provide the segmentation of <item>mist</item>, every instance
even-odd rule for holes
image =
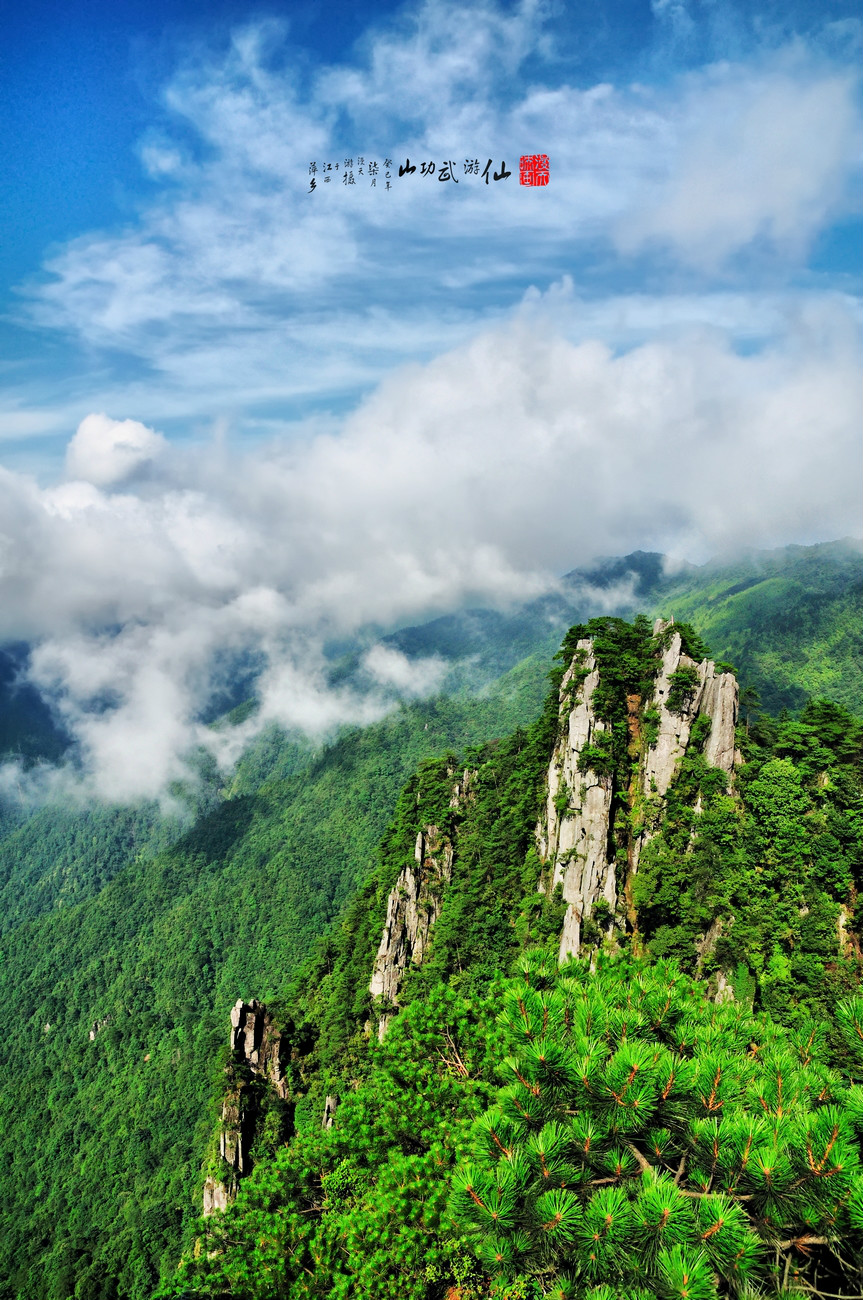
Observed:
[[[129,411],[93,412],[70,432],[64,480],[44,487],[26,475],[0,469],[0,639],[30,644],[29,676],[75,741],[74,766],[40,776],[44,788],[117,802],[162,797],[174,781],[194,779],[193,752],[203,746],[226,772],[261,728],[275,722],[319,741],[344,724],[371,722],[403,700],[438,691],[447,668],[439,659],[409,660],[380,639],[395,627],[470,605],[503,607],[553,589],[561,574],[598,556],[647,549],[698,562],[737,549],[822,540],[859,532],[858,326],[839,297],[788,318],[769,346],[743,353],[721,329],[689,325],[617,354],[599,341],[572,342],[542,302],[530,297],[508,320],[428,362],[398,368],[336,426],[291,426],[264,444],[234,446],[223,430],[191,447],[172,443]],[[201,721],[224,686],[224,663],[243,659],[260,708],[238,728],[213,728]],[[363,674],[338,688],[329,684],[326,645],[352,637],[364,648]]]

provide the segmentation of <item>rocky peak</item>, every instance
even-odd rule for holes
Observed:
[[[656,620],[653,636],[662,636],[666,642],[650,705],[659,713],[657,738],[646,752],[642,770],[645,793],[655,792],[665,795],[687,747],[693,723],[701,713],[710,717],[712,725],[704,750],[705,759],[713,765],[731,773],[735,762],[735,730],[738,708],[738,686],[733,672],[717,672],[715,662],[706,659],[698,663],[683,652],[681,636],[672,623]],[[680,671],[689,671],[693,680],[690,688],[680,687]],[[669,708],[669,700],[673,702],[675,684],[678,688],[675,708]]]
[[[206,1178],[203,1193],[203,1213],[205,1217],[224,1209],[235,1197],[239,1181],[251,1168],[250,1154],[260,1110],[260,1087],[272,1088],[281,1101],[288,1098],[288,1085],[284,1070],[282,1037],[269,1010],[255,999],[248,1003],[239,998],[231,1010],[230,1021],[231,1058],[226,1068],[228,1084],[221,1108],[219,1139],[220,1176],[214,1173]]]
[[[599,898],[605,898],[612,911],[618,901],[615,874],[609,859],[612,777],[579,767],[581,754],[607,727],[596,715],[592,699],[600,679],[590,638],[578,641],[575,655],[562,680],[559,700],[566,715],[549,766],[545,816],[537,831],[540,859],[550,867],[550,890],[560,884],[567,907],[561,938],[561,953],[579,951],[582,917],[589,915]],[[576,673],[586,674],[571,699],[572,684]]]
[[[707,762],[732,774],[738,756],[735,749],[738,691],[734,673],[718,670],[713,660],[697,662],[685,653],[681,634],[671,622],[657,620],[653,632],[659,660],[652,690],[645,701],[638,692],[626,695],[626,717],[630,738],[629,754],[638,764],[625,795],[629,812],[637,801],[643,813],[620,831],[616,825],[614,773],[600,759],[608,723],[597,715],[594,698],[601,680],[591,636],[581,638],[559,686],[560,724],[548,771],[546,804],[537,829],[537,845],[543,868],[540,888],[549,891],[560,885],[566,908],[560,943],[560,958],[580,950],[583,924],[602,900],[611,914],[615,913],[629,876],[637,871],[639,855],[661,813],[664,801],[689,745],[695,720],[707,715],[712,723],[702,751]],[[627,903],[630,922],[635,923],[631,904]],[[604,770],[593,770],[591,761]]]
[[[417,834],[412,862],[403,867],[387,899],[387,911],[369,986],[370,995],[380,1000],[381,1009],[378,1021],[378,1037],[382,1040],[398,1003],[399,990],[409,965],[419,965],[427,955],[434,926],[440,916],[445,890],[452,877],[454,847],[451,838],[435,825],[427,824]],[[453,781],[450,807],[458,810],[469,795],[471,775],[467,769]]]
[[[433,927],[440,914],[444,889],[452,877],[453,847],[449,838],[442,835],[436,826],[429,825],[417,834],[413,865],[405,865],[388,897],[386,917],[369,987],[372,996],[383,999],[384,1006],[397,1007],[399,988],[409,964],[420,965],[427,951]],[[392,1014],[384,1008],[378,1023],[378,1036],[382,1040]]]
[[[245,1065],[252,1074],[265,1077],[280,1098],[285,1099],[289,1093],[282,1060],[282,1038],[273,1021],[272,1015],[263,1004],[256,1000],[246,1003],[239,998],[231,1010],[231,1043],[234,1066]]]

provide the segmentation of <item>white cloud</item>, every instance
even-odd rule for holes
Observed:
[[[468,8],[451,0],[433,0],[403,11],[395,25],[369,34],[364,43],[367,56],[363,63],[326,69],[319,80],[318,93],[323,103],[350,113],[353,119],[374,129],[383,120],[415,123],[423,130],[432,129],[431,143],[444,146],[452,143],[454,125],[460,134],[491,126],[490,99],[502,81],[513,78],[524,61],[539,50],[548,50],[550,44],[543,34],[543,22],[548,16],[547,6],[536,0],[523,0],[508,12],[494,3],[474,3]]]
[[[55,700],[78,743],[88,786],[113,799],[155,794],[186,772],[189,748],[204,743],[227,765],[256,728],[273,719],[319,736],[338,723],[379,717],[397,694],[411,696],[438,689],[441,668],[434,660],[413,664],[378,644],[364,658],[371,689],[327,687],[323,644],[361,630],[396,625],[464,604],[504,603],[546,590],[556,575],[599,554],[621,554],[641,546],[699,559],[722,549],[813,540],[857,531],[860,458],[857,400],[860,330],[840,300],[798,314],[771,345],[741,356],[720,330],[682,324],[672,335],[616,354],[600,341],[569,342],[543,316],[541,303],[430,362],[397,371],[337,427],[237,454],[217,443],[186,454],[169,447],[142,480],[103,488],[78,480],[45,490],[23,476],[0,470],[0,602],[3,638],[35,642],[32,679]],[[209,731],[198,722],[232,655],[256,656],[261,709],[239,734]]]
[[[103,414],[89,414],[81,422],[68,446],[66,457],[67,474],[72,478],[80,479],[100,487],[111,486],[120,482],[163,454],[168,445],[163,437],[137,421],[129,419],[116,421]]]
[[[710,269],[756,241],[800,257],[832,214],[851,209],[849,181],[861,148],[858,77],[810,65],[799,53],[755,74],[747,68],[721,65],[697,76],[676,107],[676,152],[664,178],[644,202],[621,216],[618,241],[626,252],[653,241],[664,244],[685,260]]]
[[[145,173],[153,179],[160,179],[179,175],[183,168],[183,157],[180,151],[169,143],[152,139],[141,144],[139,154]]]
[[[336,402],[363,392],[405,359],[427,359],[501,316],[531,284],[544,286],[567,272],[591,285],[591,303],[618,298],[622,268],[636,293],[644,266],[624,259],[657,249],[676,266],[675,295],[703,299],[718,268],[727,277],[741,251],[770,252],[766,272],[750,257],[747,293],[757,299],[795,271],[816,234],[847,209],[849,179],[859,174],[859,109],[849,65],[794,47],[693,71],[650,86],[576,81],[571,52],[539,4],[454,6],[446,0],[431,0],[366,36],[353,59],[300,76],[291,37],[276,23],[254,24],[236,33],[225,54],[193,50],[163,93],[183,148],[171,143],[169,123],[141,147],[145,166],[165,179],[158,195],[124,228],[82,235],[51,255],[30,299],[35,322],[81,340],[110,368],[125,354],[121,383],[104,385],[106,407],[123,384],[141,419],[216,416],[232,411],[247,422],[300,401]],[[515,175],[491,187],[461,174],[458,187],[415,176],[394,179],[392,192],[337,183],[308,194],[308,164],[360,154],[378,158],[506,158]],[[553,182],[541,193],[517,185],[517,155],[536,148],[551,154]]]
[[[34,642],[33,679],[53,697],[79,744],[84,786],[114,799],[156,794],[188,771],[188,750],[204,743],[227,765],[256,729],[272,719],[319,736],[339,722],[377,718],[393,699],[438,689],[440,665],[411,663],[378,644],[364,658],[370,690],[328,687],[324,642],[470,603],[506,602],[543,591],[557,574],[593,556],[649,547],[699,559],[725,547],[811,540],[857,530],[859,302],[788,288],[812,239],[846,208],[848,180],[859,171],[857,84],[840,49],[763,51],[645,84],[584,80],[541,3],[458,5],[432,0],[368,33],[352,60],[304,73],[283,25],[265,21],[236,32],[226,51],[191,50],[162,96],[173,121],[146,134],[139,157],[159,192],[120,228],[82,235],[53,253],[31,294],[32,322],[80,341],[90,359],[83,384],[43,377],[35,405],[18,370],[0,422],[9,438],[79,426],[66,455],[69,481],[52,488],[0,469],[0,605],[3,637]],[[394,177],[394,190],[333,186],[308,194],[308,162],[362,153],[376,158],[504,157],[516,174],[504,185]],[[233,654],[259,663],[260,712],[235,731],[212,732],[199,721]],[[240,455],[216,439],[179,448],[155,430],[218,417],[271,438]],[[549,152],[553,181],[541,193],[516,184],[519,153]],[[679,0],[657,0],[653,11],[677,40],[688,39],[693,11]],[[302,403],[346,407],[349,415],[299,421]],[[659,249],[667,291],[654,292]],[[747,255],[749,283],[734,279]]]
[[[416,660],[410,660],[395,648],[377,644],[366,653],[363,659],[363,667],[379,685],[394,688],[403,698],[430,696],[441,687],[450,666],[438,656],[431,656]]]

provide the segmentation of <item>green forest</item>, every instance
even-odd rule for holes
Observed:
[[[446,1300],[778,1294],[856,1296],[863,1292],[863,1008],[857,894],[863,883],[863,699],[859,555],[822,546],[646,581],[638,618],[594,615],[562,629],[520,614],[523,640],[491,620],[484,672],[470,679],[455,669],[451,689],[313,748],[271,728],[246,752],[226,788],[211,778],[186,816],[164,817],[156,807],[6,810],[0,829],[0,987],[7,1023],[0,1077],[3,1213],[0,1296],[7,1300],[145,1300],[200,1297],[401,1296]],[[609,781],[620,870],[639,812],[630,792],[639,754],[628,719],[636,698],[642,748],[655,732],[648,700],[664,647],[651,635],[653,616],[673,616],[694,662],[709,656],[737,672],[741,691],[733,778],[705,760],[706,722],[699,716],[625,900],[585,918],[581,956],[557,965],[564,900],[541,880],[536,838],[550,756],[565,719],[559,687],[582,638],[594,646],[601,684],[595,701],[606,739],[589,761]],[[226,1214],[200,1219],[204,1177],[223,1177],[218,1150],[233,1004],[258,998],[269,1008],[284,1044],[285,1098],[246,1078],[254,1104],[250,1171]],[[452,848],[452,863],[423,962],[408,968],[395,1007],[374,1002],[368,987],[390,896],[427,826]],[[441,627],[413,630],[417,654],[440,643]],[[668,707],[685,708],[684,669]],[[454,801],[454,781],[469,772],[469,795]],[[321,1126],[328,1097],[337,1101],[332,1127]]]
[[[542,717],[505,740],[422,764],[404,790],[382,846],[379,868],[336,937],[303,973],[288,997],[294,1112],[264,1124],[256,1169],[225,1216],[207,1221],[165,1297],[434,1296],[735,1295],[752,1286],[779,1292],[817,1272],[826,1290],[860,1283],[863,1214],[860,1140],[863,1135],[863,1009],[857,948],[840,949],[839,912],[860,881],[863,727],[838,705],[810,704],[799,718],[741,728],[746,777],[739,792],[691,746],[669,797],[669,814],[650,846],[649,868],[637,877],[638,935],[617,915],[604,934],[594,918],[591,956],[560,968],[547,944],[561,926],[559,901],[537,893],[534,836],[543,777],[558,725],[558,684],[581,636],[592,636],[606,689],[598,706],[612,722],[634,687],[643,686],[660,652],[646,622],[604,618],[570,630]],[[367,985],[386,894],[412,852],[417,829],[432,823],[456,842],[454,865],[428,959],[409,975],[403,1008],[381,1046],[363,1028],[374,1012]],[[718,1004],[708,997],[710,967],[732,970],[736,997]],[[736,918],[705,964],[695,941],[719,917]],[[477,773],[463,814],[451,805],[452,776],[464,766]],[[332,1129],[321,1131],[325,1095],[343,1097]],[[611,751],[615,774],[626,764],[623,754]]]

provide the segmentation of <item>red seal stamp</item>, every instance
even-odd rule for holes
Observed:
[[[521,156],[519,164],[519,179],[521,185],[530,186],[547,186],[549,182],[549,156],[544,154]]]

